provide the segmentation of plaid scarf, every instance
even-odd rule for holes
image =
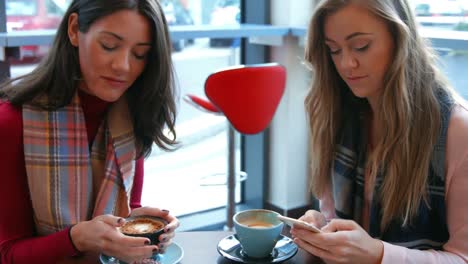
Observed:
[[[77,93],[70,104],[54,111],[45,111],[29,105],[23,105],[23,135],[25,162],[29,187],[37,231],[39,235],[47,235],[61,230],[79,222],[84,221],[103,214],[111,214],[119,216],[126,216],[130,213],[129,200],[135,169],[135,141],[133,133],[133,128],[126,101],[124,97],[110,106],[106,117],[100,126],[90,151],[84,115]]]
[[[417,217],[413,221],[411,226],[402,226],[401,219],[394,219],[383,234],[380,229],[381,212],[379,196],[374,194],[370,210],[370,228],[369,232],[371,236],[380,238],[385,241],[411,248],[425,249],[430,248],[440,248],[448,239],[448,234],[444,199],[445,195],[445,155],[447,131],[453,102],[447,95],[441,93],[438,97],[441,110],[441,130],[433,150],[430,166],[428,170],[428,181],[429,207],[422,203],[419,209]],[[364,177],[367,154],[368,135],[365,123],[364,112],[359,105],[349,105],[344,117],[332,167],[332,186],[336,216],[345,219],[352,219],[358,223],[362,223],[362,213],[364,202]],[[380,170],[377,175],[373,193],[378,195],[383,181],[383,174]],[[438,229],[434,229],[435,225]]]

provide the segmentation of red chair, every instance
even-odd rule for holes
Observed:
[[[284,92],[286,79],[286,71],[284,67],[276,63],[270,63],[266,64],[243,65],[225,69],[214,73],[209,76],[205,83],[205,93],[209,101],[194,95],[185,95],[184,100],[198,108],[210,113],[223,115],[228,119],[230,123],[228,135],[228,163],[227,186],[228,190],[227,219],[226,226],[228,230],[232,230],[233,225],[232,218],[235,212],[235,187],[236,183],[235,160],[235,130],[243,134],[256,134],[263,131],[267,127],[271,121]]]

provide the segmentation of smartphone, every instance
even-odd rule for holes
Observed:
[[[295,225],[300,226],[300,227],[308,230],[313,232],[320,233],[321,231],[320,229],[313,225],[304,221],[288,217],[280,215],[277,215],[278,219],[280,220],[291,227],[292,227]]]

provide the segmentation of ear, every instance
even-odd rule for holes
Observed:
[[[79,43],[78,38],[79,40],[79,33],[78,18],[78,14],[76,13],[71,13],[68,19],[68,36],[70,41],[73,46],[78,47]]]

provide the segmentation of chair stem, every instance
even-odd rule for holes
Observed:
[[[233,228],[233,217],[235,213],[235,201],[236,179],[236,136],[236,132],[230,123],[228,123],[228,162],[227,167],[228,171],[227,176],[227,214],[226,229],[232,232]]]

